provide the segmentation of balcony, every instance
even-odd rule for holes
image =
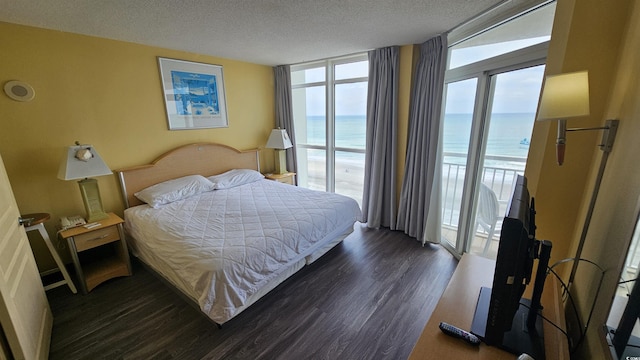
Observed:
[[[443,161],[442,184],[442,236],[445,241],[455,244],[458,228],[460,210],[466,166],[466,154],[445,152]],[[503,217],[506,213],[506,209],[518,175],[523,175],[526,162],[526,158],[521,157],[486,155],[481,177],[481,182],[494,192],[497,198],[499,206],[498,217]],[[496,257],[501,221],[498,220],[490,245],[486,252],[484,250],[489,234],[479,226],[474,226],[475,232],[469,252],[483,255],[490,258]]]

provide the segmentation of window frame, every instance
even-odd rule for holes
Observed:
[[[473,78],[477,79],[471,134],[466,166],[466,171],[469,175],[464,178],[460,218],[467,219],[459,224],[456,244],[450,244],[446,241],[441,242],[443,246],[456,256],[460,256],[469,249],[470,243],[469,234],[472,230],[475,213],[474,198],[476,192],[479,167],[478,163],[480,158],[483,154],[478,150],[484,134],[489,129],[485,129],[487,106],[491,100],[488,96],[491,92],[492,83],[489,79],[494,75],[519,69],[546,64],[550,40],[451,69],[447,68],[445,72],[442,119],[445,115],[444,108],[447,98],[446,89],[448,84]],[[484,16],[484,21],[481,21],[482,16],[462,26],[451,31],[448,36],[448,52],[454,46],[476,35],[505,23],[520,16],[555,2],[555,0],[536,0],[525,2],[500,15],[490,14]]]
[[[297,152],[300,149],[321,150],[325,151],[325,191],[330,192],[335,192],[335,157],[336,151],[343,152],[366,154],[366,148],[362,149],[346,147],[337,147],[335,143],[336,134],[335,131],[335,89],[336,85],[365,82],[368,84],[368,76],[362,77],[335,80],[335,74],[334,70],[335,66],[339,65],[364,61],[368,61],[368,53],[355,54],[298,64],[290,66],[290,73],[298,71],[322,67],[325,67],[325,81],[320,81],[291,85],[292,90],[322,86],[325,86],[325,114],[326,118],[325,127],[325,145],[302,144],[296,139],[295,147]],[[294,124],[296,123],[295,114],[294,115]]]

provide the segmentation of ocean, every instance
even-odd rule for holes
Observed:
[[[535,114],[531,113],[492,114],[486,151],[487,156],[503,156],[507,159],[484,159],[484,169],[489,171],[490,182],[501,176],[524,171]],[[443,151],[452,155],[445,156],[443,174],[444,186],[462,186],[456,183],[459,177],[463,178],[466,167],[466,156],[469,145],[472,114],[447,114],[444,119],[443,134]],[[361,203],[364,174],[364,161],[365,157],[364,153],[338,152],[336,156],[335,180],[336,192],[352,197]],[[366,116],[336,116],[336,146],[360,149],[365,149],[366,139]],[[325,189],[325,151],[309,149],[298,154],[298,159],[307,162],[306,169],[298,169],[298,179],[301,186],[321,190]],[[306,130],[300,126],[296,131],[296,141],[311,145],[325,145],[325,120],[323,116],[307,116]],[[459,200],[454,201],[454,192],[446,191],[443,205],[444,219],[448,219],[452,216],[457,216],[457,210],[451,210],[459,205]],[[456,196],[461,195],[461,190]]]
[[[528,153],[529,143],[533,128],[535,113],[496,113],[491,116],[487,141],[486,155],[507,156],[526,158]],[[463,153],[467,153],[468,149],[471,129],[472,114],[446,114],[443,129],[443,150],[446,152]]]
[[[336,137],[335,142],[337,147],[343,147],[361,149],[365,149],[366,143],[366,115],[356,115],[354,116],[336,116]],[[296,141],[301,141],[311,145],[325,145],[326,131],[325,116],[307,116],[307,140],[300,139],[297,132]]]
[[[535,114],[531,113],[498,113],[491,116],[489,134],[487,144],[486,155],[508,156],[526,158],[533,126]],[[443,152],[467,153],[471,128],[471,114],[447,114],[444,119],[443,136]],[[363,114],[354,116],[336,116],[336,146],[341,147],[364,149],[366,142],[366,118]],[[325,145],[325,121],[323,116],[307,116],[307,122],[306,141],[297,135],[297,141],[314,145]]]

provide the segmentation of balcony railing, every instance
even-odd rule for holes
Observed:
[[[500,209],[499,214],[506,214],[506,207],[513,190],[517,175],[523,175],[526,162],[526,158],[502,156],[486,155],[485,162],[480,181],[493,190],[497,197],[500,205]],[[443,182],[442,197],[443,201],[442,212],[442,217],[443,225],[456,228],[458,223],[464,180],[466,169],[466,154],[444,152],[443,171]]]
[[[442,218],[443,226],[456,232],[457,230],[462,193],[466,167],[466,154],[456,153],[444,153],[443,170],[443,186],[442,193],[443,199]],[[495,192],[500,206],[499,216],[506,214],[506,207],[513,190],[517,175],[523,175],[526,159],[517,157],[495,156],[486,156],[481,181]],[[628,256],[620,280],[623,281],[635,279],[638,275],[638,269],[640,265],[640,231],[635,231]],[[619,294],[628,295],[633,285],[626,283],[619,286]],[[487,235],[480,232],[475,234],[474,241],[484,241]]]
[[[621,275],[620,280],[621,284],[619,285],[618,294],[622,296],[629,296],[635,284],[636,283],[632,281],[638,277],[638,270],[640,266],[640,229],[640,222],[637,222],[636,229],[634,232],[624,268]]]
[[[442,209],[442,233],[443,239],[452,244],[456,242],[466,167],[466,154],[456,153],[445,153],[443,162]],[[487,155],[484,160],[480,181],[495,193],[499,204],[499,217],[504,215],[518,175],[524,174],[526,158],[520,157],[499,156]],[[497,247],[491,244],[487,244],[488,239],[497,240],[501,224],[499,220],[491,237],[479,226],[473,229],[474,234],[468,251],[495,259]]]

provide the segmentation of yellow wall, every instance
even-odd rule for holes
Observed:
[[[557,260],[568,257],[575,252],[575,234],[580,232],[584,214],[580,209],[584,202],[589,200],[590,188],[587,181],[591,167],[601,154],[595,144],[600,140],[601,132],[568,132],[565,162],[561,167],[556,164],[555,141],[557,134],[556,121],[537,123],[533,133],[526,173],[531,191],[536,197],[538,238],[553,240],[552,259]],[[618,2],[614,5],[595,0],[559,0],[547,61],[546,74],[555,74],[583,70],[589,70],[590,94],[590,116],[567,120],[568,127],[595,127],[604,125],[604,111],[611,84],[611,74],[616,65],[624,23],[627,1]]]
[[[589,69],[591,110],[590,116],[567,121],[569,127],[603,126],[605,119],[620,119],[620,127],[604,176],[582,254],[582,258],[589,259],[603,268],[606,274],[589,327],[588,335],[576,357],[582,359],[602,359],[609,350],[602,346],[600,331],[606,320],[619,276],[640,208],[640,168],[638,164],[640,124],[640,33],[640,3],[632,0],[605,2],[594,0],[559,0],[547,64],[547,73],[552,74]],[[555,163],[555,148],[556,128],[555,123],[536,123],[527,168],[527,172],[537,197],[539,237],[552,239],[554,246],[555,259],[574,256],[602,154],[596,145],[600,142],[601,132],[586,132],[568,133],[566,164],[559,168]],[[588,318],[589,310],[597,291],[598,277],[587,265],[580,265],[572,290],[584,320]]]
[[[399,59],[400,63],[398,105],[398,126],[397,149],[397,164],[396,168],[397,174],[396,193],[397,203],[399,204],[404,173],[404,169],[406,157],[406,151],[408,135],[409,117],[410,99],[412,87],[412,80],[416,54],[419,54],[420,49],[419,45],[407,45],[401,47]]]
[[[92,37],[22,26],[0,22],[0,42],[2,49],[0,60],[0,84],[14,79],[24,81],[34,86],[36,96],[33,101],[25,103],[14,101],[0,94],[0,149],[21,213],[48,212],[53,216],[46,226],[51,237],[55,239],[55,224],[60,216],[85,213],[76,181],[62,181],[55,177],[65,147],[77,141],[93,145],[111,169],[148,163],[172,147],[195,142],[218,142],[242,149],[263,147],[274,124],[274,91],[273,72],[271,67],[219,58]],[[229,124],[229,128],[194,130],[168,131],[157,62],[157,56],[223,65]],[[123,204],[115,175],[97,178],[106,210],[122,214]],[[40,239],[32,240],[41,270],[52,268],[53,264]],[[273,154],[271,150],[260,153],[263,170],[273,170]]]
[[[583,251],[583,257],[594,261],[606,270],[604,284],[598,296],[593,318],[585,345],[581,350],[580,357],[598,359],[609,350],[601,346],[599,330],[606,321],[619,277],[640,210],[640,167],[638,163],[640,151],[640,142],[637,137],[640,132],[640,65],[640,2],[629,0],[617,5],[628,15],[628,20],[624,21],[626,16],[620,16],[619,20],[625,24],[625,32],[620,36],[623,40],[616,65],[609,73],[612,84],[602,119],[619,119],[620,125],[614,146],[609,159]],[[576,279],[576,293],[590,305],[595,294],[595,278],[586,276],[581,279]],[[596,169],[592,168],[589,186],[593,186],[592,184]]]

